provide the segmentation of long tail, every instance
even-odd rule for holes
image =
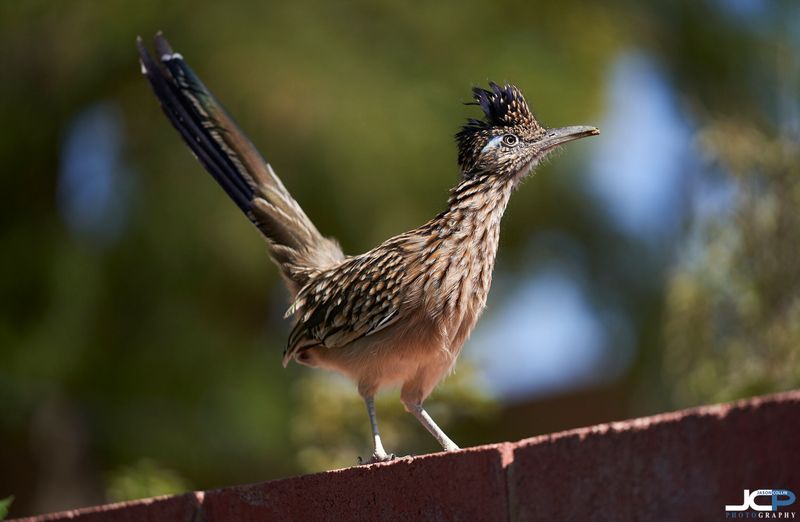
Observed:
[[[158,61],[150,57],[139,36],[137,44],[142,68],[162,106],[163,111],[197,158],[236,204],[258,228],[267,240],[271,256],[278,266],[293,298],[316,270],[337,264],[345,258],[336,241],[322,236],[287,190],[271,168],[213,95],[188,66],[181,55],[174,52],[162,34],[158,33],[155,38]]]

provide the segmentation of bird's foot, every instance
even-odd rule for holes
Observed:
[[[396,455],[384,452],[374,452],[371,458],[365,461],[359,455],[358,460],[358,465],[365,465],[377,463],[382,462],[388,462],[396,459]]]

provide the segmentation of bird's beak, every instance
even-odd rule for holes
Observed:
[[[574,140],[600,134],[600,132],[597,128],[590,126],[572,126],[552,129],[548,129],[546,133],[540,140],[539,145],[541,151],[545,151]]]

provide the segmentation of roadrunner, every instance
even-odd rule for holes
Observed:
[[[277,265],[293,301],[286,315],[296,317],[282,358],[285,367],[290,361],[336,371],[354,380],[365,402],[375,442],[371,463],[392,459],[381,443],[373,400],[378,389],[399,384],[403,404],[448,452],[459,448],[437,425],[421,405],[438,383],[452,369],[462,347],[486,305],[498,243],[500,223],[512,191],[551,150],[567,142],[600,133],[595,127],[581,126],[547,129],[535,119],[517,86],[489,83],[489,90],[474,88],[471,93],[486,118],[469,120],[456,135],[460,180],[450,192],[447,209],[420,227],[390,239],[364,254],[347,256],[335,240],[322,236],[261,155],[178,53],[174,52],[161,33],[155,37],[157,60],[152,59],[139,38],[137,42],[141,66],[166,115],[197,158],[230,197],[264,235],[271,258]]]

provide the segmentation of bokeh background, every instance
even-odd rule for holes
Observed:
[[[347,253],[358,253],[425,221],[441,209],[457,175],[453,134],[477,108],[466,106],[470,87],[492,80],[518,83],[541,120],[549,125],[594,124],[603,135],[572,144],[520,188],[507,211],[490,303],[456,370],[427,402],[432,415],[464,446],[526,437],[552,431],[800,386],[800,101],[800,4],[789,0],[427,2],[63,1],[0,2],[0,343],[0,499],[14,495],[11,514],[17,516],[122,499],[259,481],[352,464],[371,450],[365,408],[350,384],[320,371],[279,365],[289,325],[281,319],[287,298],[258,234],[197,163],[164,118],[138,67],[133,39],[163,30],[258,145],[322,232],[339,237]],[[377,407],[386,446],[399,454],[436,451],[436,443],[400,406],[396,392],[383,395]]]

